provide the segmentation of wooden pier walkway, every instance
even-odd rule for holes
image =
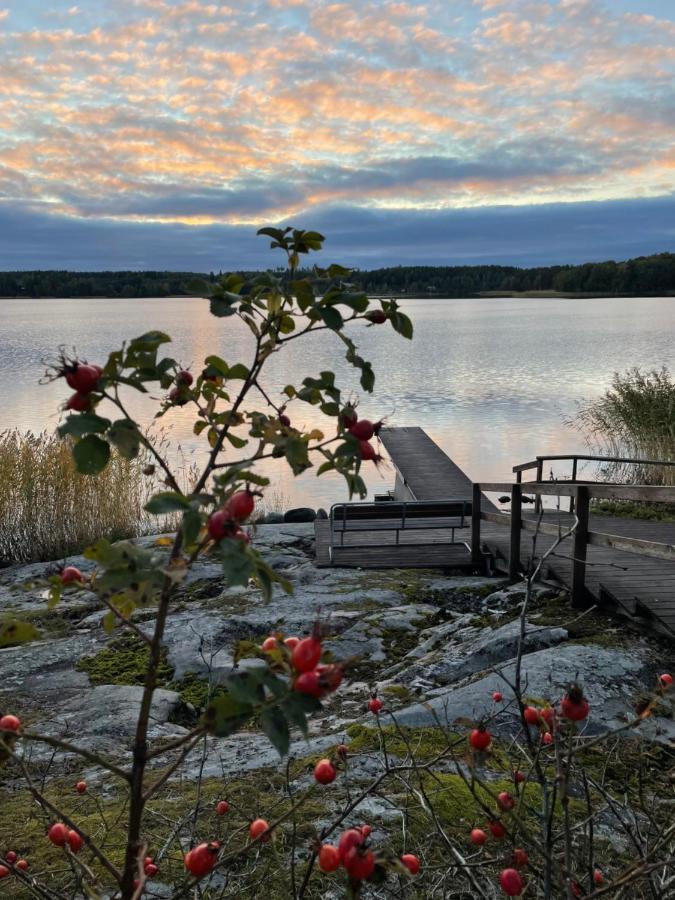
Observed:
[[[477,570],[484,562],[516,579],[529,565],[536,517],[531,507],[515,508],[516,528],[509,511],[500,510],[487,498],[485,491],[528,496],[561,494],[586,504],[587,517],[577,508],[583,526],[574,537],[567,538],[545,562],[541,576],[571,587],[575,604],[596,603],[628,616],[641,616],[663,632],[675,637],[675,523],[592,514],[588,509],[589,497],[606,495],[618,497],[625,493],[636,498],[644,494],[658,501],[675,503],[675,488],[652,488],[641,486],[613,486],[600,483],[552,482],[477,485],[442,451],[420,427],[384,428],[380,437],[395,469],[394,499],[411,501],[464,500],[474,505],[473,528],[457,536],[472,542],[472,552],[461,544],[449,545],[447,530],[402,531],[398,545],[393,532],[371,531],[358,533],[359,547],[349,548],[350,534],[332,564],[329,558],[330,521],[316,520],[316,565],[373,568],[428,568]],[[575,521],[571,513],[546,509],[542,518],[543,530],[537,537],[536,556],[540,557],[555,541],[558,530],[565,531]]]
[[[591,602],[625,615],[643,617],[675,637],[675,558],[671,561],[619,550],[615,548],[589,544],[587,548],[585,574],[585,588]],[[589,531],[668,545],[675,545],[675,523],[648,521],[589,513]],[[505,514],[504,526],[484,521],[481,526],[481,543],[487,546],[495,558],[496,567],[507,574],[509,569],[510,543],[510,516]],[[542,577],[571,587],[573,580],[573,564],[574,545],[571,537],[565,540],[544,563]],[[523,513],[525,528],[521,531],[520,552],[521,568],[526,571],[532,555],[532,542],[536,517],[531,513]],[[567,531],[574,522],[571,513],[544,510],[542,523]],[[536,557],[540,557],[557,539],[551,534],[541,534],[537,536]]]

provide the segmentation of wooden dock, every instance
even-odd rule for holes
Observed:
[[[581,526],[575,535],[565,540],[546,561],[541,575],[571,588],[576,606],[596,603],[628,616],[640,616],[662,631],[675,637],[675,523],[596,515],[589,511],[589,499],[595,496],[646,498],[675,504],[675,488],[651,488],[637,485],[615,486],[598,483],[555,482],[476,484],[418,427],[384,428],[380,437],[395,469],[394,499],[411,501],[464,500],[473,504],[473,527],[461,536],[471,543],[471,551],[461,544],[448,545],[446,530],[403,531],[398,544],[394,534],[375,530],[358,533],[358,547],[349,548],[350,534],[332,564],[329,558],[330,521],[316,520],[316,565],[370,568],[419,568],[479,570],[486,565],[518,579],[529,565],[536,518],[533,507],[520,505],[520,496],[560,495],[574,499]],[[540,532],[537,537],[536,557],[540,557],[574,521],[572,513],[546,509],[542,515]],[[496,508],[484,492],[508,493],[515,498],[514,515]]]
[[[621,614],[641,618],[675,638],[675,557],[671,560],[653,557],[612,547],[589,543],[586,548],[583,592],[587,595],[585,604],[594,603]],[[612,539],[624,537],[631,541],[642,541],[667,546],[675,546],[675,523],[641,520],[617,516],[595,515],[591,511],[588,518],[588,529],[591,534],[606,535]],[[503,526],[487,520],[481,523],[481,543],[493,554],[496,568],[508,574],[511,554],[511,516],[505,513]],[[574,580],[574,539],[569,536],[543,564],[542,577],[572,587]],[[548,533],[538,535],[535,555],[537,559],[552,546],[557,537],[548,530],[566,532],[575,521],[570,513],[545,509],[542,515],[542,522]],[[519,551],[521,571],[527,571],[532,557],[532,542],[536,520],[534,513],[524,512]],[[526,497],[528,485],[522,484]]]
[[[397,545],[394,534],[376,530],[345,536],[345,546],[339,550],[339,558],[332,564],[329,557],[330,524],[326,519],[315,522],[316,546],[316,562],[318,566],[338,565],[348,567],[377,568],[432,568],[448,570],[473,568],[470,551],[463,544],[448,545],[448,533],[445,529],[402,532]],[[418,501],[446,499],[472,501],[474,485],[469,478],[420,427],[382,428],[380,439],[395,470],[394,496],[398,499]],[[482,497],[482,509],[496,512],[496,508],[487,497]],[[470,528],[457,533],[457,538],[470,541]],[[349,543],[357,541],[364,546],[350,548]]]

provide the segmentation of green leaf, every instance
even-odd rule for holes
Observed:
[[[159,515],[186,510],[190,508],[189,500],[182,495],[175,492],[166,491],[158,493],[151,498],[145,506],[145,510],[155,515]]]
[[[116,624],[117,618],[115,614],[112,610],[109,610],[103,618],[102,623],[105,633],[109,635],[113,633]]]
[[[259,229],[256,233],[259,236],[267,236],[280,243],[289,229],[285,232],[280,229],[275,228],[271,227],[264,227]]]
[[[390,319],[395,330],[404,337],[411,340],[413,336],[413,327],[412,322],[408,316],[400,312],[397,311],[390,313]]]
[[[166,334],[156,330],[152,330],[132,340],[129,345],[129,350],[136,352],[149,352],[156,351],[161,344],[171,342],[171,338]]]
[[[239,363],[233,366],[228,370],[227,377],[228,379],[245,380],[249,377],[249,368],[243,364]]]
[[[315,294],[310,279],[300,279],[291,282],[289,286],[290,291],[296,298],[297,303],[299,307],[303,312],[315,302]]]
[[[249,721],[253,713],[253,708],[250,704],[239,702],[230,694],[223,691],[213,698],[204,713],[202,721],[208,731],[218,737],[225,737],[232,734]]]
[[[101,417],[92,412],[87,412],[77,415],[71,415],[57,428],[58,434],[62,437],[68,435],[76,437],[81,437],[90,433],[104,433],[110,425],[110,420]]]
[[[41,635],[39,631],[30,623],[26,622],[13,621],[4,623],[0,627],[0,648],[14,646],[40,639]]]
[[[141,440],[141,436],[135,423],[129,419],[123,419],[114,422],[108,432],[107,436],[111,443],[116,446],[122,456],[128,459],[132,459],[138,456]]]
[[[294,473],[298,474],[309,466],[308,449],[307,443],[301,438],[297,437],[289,437],[285,445],[285,456]]]
[[[226,436],[228,441],[237,449],[240,449],[247,445],[248,441],[228,432]]]
[[[111,453],[110,447],[108,443],[95,435],[90,434],[76,443],[73,448],[73,455],[76,465],[78,471],[83,474],[92,475],[97,474],[104,469],[109,461]]]
[[[209,297],[213,290],[213,285],[201,278],[193,278],[186,284],[186,289],[189,294],[200,297]]]
[[[261,665],[259,670],[254,669],[238,672],[226,679],[226,686],[233,698],[239,702],[250,704],[260,703],[264,701],[264,692],[262,684],[263,675],[266,671],[266,667]]]
[[[348,306],[357,312],[364,312],[367,308],[369,303],[367,294],[362,292],[356,293],[349,293],[343,292],[339,294],[339,302]]]
[[[285,696],[288,692],[288,686],[287,682],[283,680],[267,668],[264,668],[262,681],[264,685],[275,698],[279,699]],[[283,657],[280,650],[278,651],[280,661]]]
[[[237,310],[235,304],[239,303],[241,299],[238,295],[227,292],[223,292],[225,293],[213,296],[210,301],[210,310],[211,314],[217,317],[226,317],[235,314]]]
[[[369,362],[365,362],[362,367],[360,382],[363,389],[368,392],[372,392],[375,384],[375,376],[371,365]]]
[[[195,544],[200,532],[202,524],[202,519],[198,511],[191,508],[185,512],[182,522],[182,529],[185,546],[189,547]]]
[[[342,278],[351,275],[352,270],[344,267],[338,264],[331,264],[328,268],[327,273],[330,278]]]
[[[255,569],[253,557],[247,551],[242,541],[230,539],[226,539],[219,542],[218,553],[222,562],[226,583],[231,586],[238,585],[246,586],[250,577],[254,574]]]
[[[215,370],[213,374],[218,374],[224,377],[228,376],[229,368],[225,360],[215,355],[210,355],[205,360],[206,366],[213,370]]]
[[[262,729],[281,756],[287,755],[290,744],[290,735],[288,722],[278,704],[264,709],[260,717],[260,724]]]
[[[319,308],[320,315],[325,324],[331,329],[336,331],[341,329],[344,324],[343,318],[339,311],[333,307],[328,306]]]
[[[321,705],[318,699],[309,696],[300,692],[292,691],[283,699],[281,706],[289,722],[299,728],[304,736],[308,737],[308,730],[306,716],[321,709]]]

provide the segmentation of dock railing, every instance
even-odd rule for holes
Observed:
[[[581,454],[564,454],[560,455],[546,455],[538,456],[533,460],[514,466],[512,470],[516,476],[517,483],[530,484],[522,481],[523,472],[536,469],[534,483],[543,482],[543,470],[545,462],[564,461],[572,462],[570,482],[579,483],[597,483],[597,479],[578,480],[578,465],[580,461],[587,462],[607,463],[621,465],[668,467],[675,467],[675,461],[642,459],[612,456]],[[575,497],[570,495],[569,506],[569,511],[574,512]],[[541,499],[539,495],[536,500],[535,512],[541,511]]]
[[[508,564],[509,579],[516,581],[522,576],[521,553],[521,531],[528,531],[558,537],[565,528],[540,519],[522,519],[522,490],[539,498],[546,496],[568,497],[574,500],[573,514],[576,518],[576,526],[571,536],[573,544],[572,559],[571,599],[574,606],[584,608],[588,602],[586,583],[587,549],[589,545],[605,547],[668,561],[675,561],[675,545],[596,531],[588,529],[591,499],[628,500],[653,503],[675,503],[675,487],[597,483],[543,482],[517,482],[474,483],[472,511],[472,562],[478,568],[482,567],[483,559],[481,544],[481,521],[510,527],[510,546]],[[481,500],[483,492],[508,494],[510,498],[510,514],[481,511]]]

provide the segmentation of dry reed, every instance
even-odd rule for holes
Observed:
[[[666,367],[644,373],[635,368],[622,374],[615,373],[610,388],[601,397],[582,405],[575,423],[586,435],[588,442],[605,455],[654,460],[675,461],[675,383]],[[658,485],[675,485],[675,466],[642,466],[631,464],[609,464],[602,473],[613,480]]]
[[[144,459],[126,460],[115,453],[104,471],[97,477],[84,476],[75,472],[70,447],[66,441],[45,433],[35,434],[9,430],[0,433],[0,561],[12,563],[63,558],[78,551],[102,536],[115,540],[135,536],[158,529],[157,519],[145,512],[144,506],[155,484],[142,473]]]

